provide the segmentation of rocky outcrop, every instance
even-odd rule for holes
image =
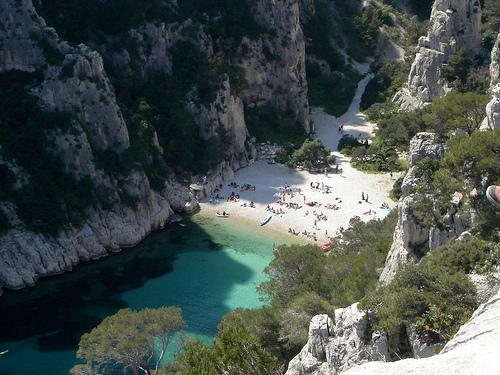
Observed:
[[[491,90],[491,95],[492,97],[490,101],[486,106],[486,116],[483,121],[481,125],[481,130],[492,130],[496,128],[500,127],[500,83],[497,83]]]
[[[290,362],[286,375],[312,374],[317,375],[335,375],[340,374],[353,375],[392,374],[396,375],[405,374],[426,375],[432,373],[440,374],[445,373],[488,375],[497,374],[500,362],[497,352],[497,343],[500,338],[500,328],[497,323],[500,318],[500,292],[496,292],[491,299],[479,307],[468,322],[463,325],[453,339],[449,341],[438,355],[434,355],[436,347],[421,343],[409,326],[409,340],[413,358],[401,359],[393,361],[389,355],[394,351],[390,338],[375,332],[369,341],[365,337],[366,322],[363,313],[356,309],[357,304],[335,311],[335,327],[327,314],[315,316],[311,321],[308,342],[301,352]]]
[[[359,311],[356,304],[342,309],[335,310],[335,325],[327,314],[314,316],[310,324],[308,342],[297,356],[290,362],[286,375],[313,374],[311,375],[337,374],[349,368],[372,358],[377,359],[386,355],[387,346],[383,344],[381,339],[377,340],[377,345],[372,347],[366,344],[370,341],[365,338],[367,321],[363,312]]]
[[[453,339],[449,341],[439,355],[421,359],[405,359],[400,361],[387,363],[373,362],[354,367],[342,373],[346,375],[370,375],[374,374],[397,375],[410,373],[415,375],[440,374],[450,373],[464,375],[490,375],[497,374],[500,367],[500,358],[498,354],[498,342],[500,338],[500,327],[498,323],[500,316],[500,293],[497,293],[494,297],[477,309],[469,321],[463,325]]]
[[[492,49],[490,57],[491,60],[489,69],[490,73],[490,86],[495,86],[500,80],[500,34],[498,34],[495,43]]]
[[[0,71],[7,71],[13,69],[17,69],[32,72],[34,71],[45,62],[43,50],[39,45],[39,37],[46,35],[53,35],[56,31],[47,27],[44,20],[38,16],[31,0],[22,0],[14,2],[10,0],[0,0],[0,20],[2,20],[2,31],[0,31],[2,47],[0,50]],[[10,31],[8,37],[6,34],[7,29]]]
[[[447,242],[454,237],[458,237],[465,229],[464,219],[458,213],[458,208],[461,204],[463,196],[457,192],[453,197],[449,211],[443,219],[444,223],[439,227],[431,225],[426,227],[416,219],[413,213],[413,209],[418,199],[428,200],[432,203],[431,195],[424,197],[420,195],[418,197],[413,194],[418,183],[422,181],[422,172],[416,164],[426,157],[437,160],[446,150],[445,144],[439,140],[437,135],[430,133],[418,133],[410,143],[409,157],[411,166],[404,179],[401,188],[403,195],[398,205],[398,219],[393,238],[393,242],[389,251],[380,279],[382,285],[389,284],[401,264],[418,262],[424,254]]]
[[[436,160],[440,159],[446,150],[446,146],[444,142],[440,140],[439,136],[434,133],[419,133],[414,136],[410,142],[409,157],[410,165],[413,166],[419,161],[427,157]]]
[[[432,9],[429,28],[427,36],[419,39],[416,56],[409,74],[407,87],[396,94],[394,101],[400,103],[402,109],[411,109],[419,107],[445,94],[450,90],[447,85],[440,77],[440,67],[447,62],[450,57],[457,53],[460,49],[465,48],[469,56],[474,56],[481,46],[481,34],[480,30],[481,20],[481,10],[479,0],[436,0]]]
[[[481,130],[492,130],[495,128],[500,126],[500,59],[500,34],[498,34],[490,55],[491,59],[489,68],[490,76],[490,91],[492,98],[486,107],[486,115],[481,125]]]

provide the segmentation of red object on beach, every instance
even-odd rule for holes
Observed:
[[[332,245],[331,243],[326,243],[320,246],[324,252],[325,252],[331,249]]]

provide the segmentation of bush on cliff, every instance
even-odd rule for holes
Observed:
[[[406,325],[413,324],[423,333],[429,331],[439,334],[447,340],[453,337],[460,326],[468,320],[477,305],[475,288],[464,273],[460,272],[450,274],[443,268],[434,266],[430,267],[424,264],[408,264],[401,267],[390,284],[364,297],[359,304],[359,308],[371,312],[371,329],[382,330],[391,334],[399,332]]]

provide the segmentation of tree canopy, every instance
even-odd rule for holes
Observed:
[[[335,163],[335,158],[331,154],[331,149],[324,146],[320,139],[306,139],[302,145],[298,150],[294,151],[290,158],[289,165],[293,167],[301,166],[306,169],[311,170],[322,168],[328,168]]]
[[[245,324],[239,313],[230,313],[218,327],[218,333],[211,345],[207,346],[198,340],[189,341],[185,346],[185,352],[179,355],[176,370],[177,375],[217,375],[221,374],[234,375],[246,374],[265,375],[280,374],[277,358],[272,355],[260,345],[259,338],[255,331]]]
[[[435,99],[431,107],[430,113],[425,115],[424,119],[436,132],[444,134],[450,131],[460,129],[469,134],[478,129],[485,116],[485,107],[490,99],[490,95],[481,95],[470,92],[464,93],[460,93],[456,91],[451,91],[445,96]]]
[[[85,364],[75,366],[70,372],[75,375],[94,375],[107,373],[113,370],[131,371],[135,375],[142,373],[147,375],[158,374],[160,364],[169,345],[174,338],[175,334],[181,330],[185,325],[180,308],[172,307],[162,307],[157,309],[146,309],[136,312],[129,308],[120,310],[114,315],[107,317],[95,328],[89,333],[82,336],[77,353],[77,357],[83,360]],[[159,355],[155,353],[155,343],[159,343],[160,349]]]

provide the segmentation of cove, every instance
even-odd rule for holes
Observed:
[[[256,308],[262,305],[255,289],[266,277],[261,271],[273,259],[272,246],[301,240],[276,232],[243,219],[229,218],[216,218],[209,213],[201,212],[182,221],[182,225],[174,224],[152,234],[139,245],[95,262],[82,263],[71,272],[62,275],[41,279],[35,287],[16,291],[6,291],[0,299],[0,351],[9,351],[0,357],[0,375],[31,375],[35,373],[47,375],[67,375],[70,368],[79,363],[76,357],[77,344],[82,334],[91,330],[105,317],[113,314],[120,309],[128,307],[137,310],[147,307],[174,306],[181,307],[188,327],[186,332],[209,343],[215,335],[222,316],[238,307]]]

